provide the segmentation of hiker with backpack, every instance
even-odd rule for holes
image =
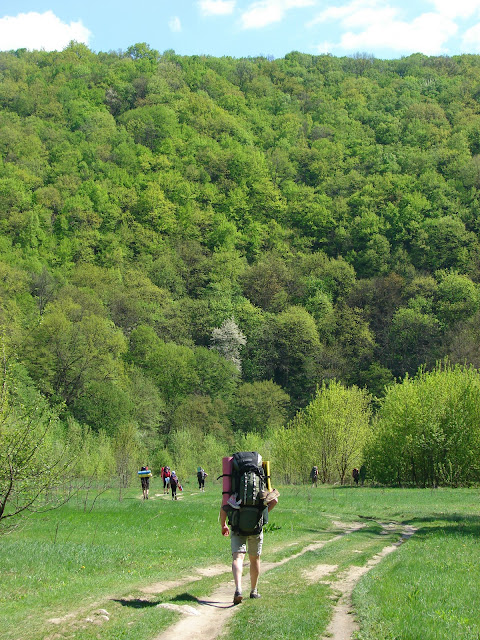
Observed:
[[[180,488],[180,483],[175,471],[171,471],[170,479],[170,483],[172,498],[172,500],[177,500],[177,488]]]
[[[170,481],[171,473],[170,468],[166,465],[163,469],[163,475],[162,473],[163,483],[164,493],[168,494],[169,492]]]
[[[205,491],[205,479],[208,475],[202,467],[198,467],[197,470],[197,478],[199,486],[199,490],[201,491]]]
[[[360,475],[358,468],[354,468],[352,472],[352,476],[356,485],[358,486]]]
[[[258,452],[240,452],[233,455],[232,464],[230,497],[220,510],[221,531],[223,536],[230,536],[232,557],[232,571],[235,584],[235,591],[233,601],[235,605],[241,603],[243,599],[242,590],[242,576],[244,559],[247,552],[250,560],[250,598],[260,598],[257,587],[260,571],[260,559],[263,542],[263,527],[268,521],[268,514],[278,502],[278,491],[274,490],[269,491],[270,479],[266,477],[262,464],[262,458]]]
[[[148,499],[149,487],[149,483],[151,475],[152,475],[149,469],[148,465],[142,466],[140,476],[141,484],[143,495],[143,500]]]
[[[319,476],[318,467],[314,465],[310,473],[310,478],[314,486],[317,487],[318,483],[318,474]]]

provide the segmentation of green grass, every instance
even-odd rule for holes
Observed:
[[[357,636],[363,640],[372,640],[377,638],[411,640],[417,639],[420,628],[423,640],[442,640],[449,637],[458,640],[477,640],[480,636],[480,617],[478,609],[480,598],[480,569],[478,560],[480,552],[480,517],[467,517],[461,522],[456,515],[452,520],[438,520],[426,522],[417,534],[395,554],[387,558],[362,580],[356,589],[354,601],[363,626],[362,632]]]
[[[318,638],[325,630],[333,607],[332,591],[328,584],[309,584],[303,577],[304,570],[317,564],[338,564],[336,575],[352,565],[362,566],[376,553],[399,538],[397,534],[380,535],[381,523],[394,522],[418,526],[417,534],[363,577],[353,595],[362,627],[359,639],[373,640],[449,638],[462,639],[479,638],[480,616],[474,608],[480,597],[478,558],[480,527],[478,489],[442,490],[282,487],[279,506],[273,511],[265,538],[263,560],[273,562],[292,557],[310,542],[331,540],[338,532],[332,521],[364,523],[364,528],[297,557],[261,576],[262,599],[238,607],[229,629],[229,640],[246,640],[251,637],[248,621],[254,618],[260,632],[282,640]],[[186,486],[182,499],[176,502],[159,498],[141,502],[139,489],[129,490],[121,502],[113,491],[99,497],[91,511],[84,511],[81,500],[71,502],[59,510],[31,516],[21,528],[1,538],[0,571],[0,621],[3,640],[43,640],[55,632],[81,640],[153,638],[176,618],[174,613],[154,606],[161,602],[187,603],[209,594],[231,575],[203,578],[157,595],[144,595],[142,585],[198,575],[195,569],[215,564],[230,565],[229,540],[221,537],[218,519],[220,487],[210,485],[204,494]],[[85,617],[102,607],[111,613],[110,621],[99,627],[81,624]],[[63,625],[55,626],[46,620],[73,614]],[[152,483],[151,497],[162,491]]]
[[[234,617],[229,629],[228,639],[243,640],[255,640],[260,637],[270,637],[276,640],[293,639],[304,640],[318,638],[318,632],[324,629],[329,619],[331,603],[328,598],[329,592],[328,585],[306,583],[302,574],[303,563],[297,559],[268,573],[260,582],[261,601],[246,599]]]

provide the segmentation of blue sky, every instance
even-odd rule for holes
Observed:
[[[148,0],[0,0],[0,50],[23,48],[32,49],[61,50],[72,40],[85,43],[94,51],[124,50],[133,43],[144,42],[161,52],[171,48],[181,55],[201,54],[237,57],[263,55],[278,58],[293,50],[315,54],[330,53],[336,56],[352,55],[359,52],[371,54],[378,58],[397,58],[419,52],[428,55],[455,55],[463,53],[480,53],[480,0]]]

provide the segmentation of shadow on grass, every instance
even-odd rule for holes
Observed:
[[[226,605],[225,601],[217,601],[209,599],[204,599],[196,597],[186,592],[173,597],[167,601],[177,604],[180,604],[190,602],[199,604],[211,607],[224,609],[231,608],[235,606],[233,603]]]
[[[125,607],[130,607],[136,609],[140,609],[154,607],[159,603],[140,599],[112,599],[112,601],[117,603]]]
[[[234,607],[233,603],[226,605],[224,601],[217,601],[198,598],[189,593],[185,592],[172,597],[163,599],[159,601],[152,601],[140,599],[112,599],[112,601],[117,603],[122,606],[137,609],[151,608],[163,603],[171,603],[179,605],[190,603],[199,604],[212,607],[224,609]]]
[[[112,599],[113,602],[116,602],[123,606],[139,609],[144,608],[153,607],[162,602],[169,602],[179,604],[190,602],[200,603],[201,602],[198,598],[188,593],[182,593],[170,598],[160,599],[160,601],[152,601],[144,599]]]
[[[309,527],[305,526],[303,527],[297,527],[296,530],[299,533],[305,532],[306,533],[313,533],[318,534],[329,533],[329,530],[324,528],[318,527]]]
[[[169,602],[178,603],[193,602],[197,603],[201,601],[196,597],[191,594],[184,592],[186,593],[179,594],[174,597],[169,599]]]
[[[445,535],[459,535],[478,538],[480,537],[480,516],[464,515],[453,513],[451,514],[440,514],[422,518],[412,518],[408,520],[404,520],[401,524],[416,526],[418,529],[416,534],[416,538],[427,537],[433,534],[442,532]]]
[[[390,522],[394,522],[400,526],[405,526],[409,525],[417,528],[416,538],[427,537],[437,532],[442,532],[446,535],[460,535],[480,537],[480,516],[472,515],[467,515],[453,512],[448,514],[444,513],[434,513],[430,516],[420,517],[414,517],[407,519],[397,520],[389,519]],[[376,517],[357,515],[358,518],[365,521],[376,521]],[[365,527],[362,531],[366,531]]]
[[[416,539],[425,538],[440,532],[446,535],[459,535],[480,538],[480,516],[473,515],[469,515],[454,512],[450,513],[434,513],[430,516],[418,517],[413,517],[406,519],[387,518],[389,522],[394,523],[400,527],[404,527],[409,525],[416,528]],[[375,533],[373,522],[378,523],[386,519],[378,518],[358,514],[357,518],[370,524],[369,525],[354,533],[367,532]]]

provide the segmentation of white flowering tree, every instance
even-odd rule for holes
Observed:
[[[233,317],[225,320],[219,328],[213,329],[211,337],[211,344],[210,348],[216,350],[226,359],[233,363],[239,372],[241,372],[241,348],[245,346],[247,342],[245,335],[240,330]]]

